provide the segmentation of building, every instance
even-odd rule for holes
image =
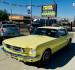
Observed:
[[[16,22],[29,24],[31,23],[31,17],[30,16],[26,16],[13,14],[14,15],[10,15],[9,18],[10,21],[15,21]]]

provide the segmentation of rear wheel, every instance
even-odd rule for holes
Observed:
[[[0,45],[2,45],[3,37],[0,37]]]
[[[45,50],[42,56],[41,62],[43,65],[47,65],[49,63],[51,55],[51,53],[50,49],[46,49],[48,50]]]
[[[72,46],[71,45],[71,43],[72,39],[70,38],[68,43],[67,46],[68,47]]]

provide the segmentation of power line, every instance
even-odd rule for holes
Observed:
[[[12,6],[23,7],[32,6],[37,7],[41,7],[43,5],[29,5],[27,4],[23,5],[25,4],[20,4],[10,3],[6,1],[0,0],[0,3],[4,3],[3,4]]]
[[[27,6],[40,7],[46,5],[48,4],[36,5],[30,4],[32,5],[28,4],[20,4],[12,3],[2,0],[0,0],[0,3],[4,3],[3,4],[12,6],[19,7],[27,7]],[[55,1],[55,0],[52,1],[56,4],[57,4]]]

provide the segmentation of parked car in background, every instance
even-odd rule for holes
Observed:
[[[39,61],[43,63],[41,64],[44,64],[48,62],[49,62],[51,55],[63,48],[66,47],[66,48],[70,47],[71,42],[72,38],[72,35],[69,33],[68,33],[66,29],[61,27],[37,27],[39,28],[35,29],[31,35],[19,37],[8,39],[3,41],[3,48],[4,52],[8,54],[12,57],[19,60],[27,62],[35,62]]]
[[[3,24],[11,24],[13,22],[7,21],[0,21],[0,25]]]
[[[35,29],[38,27],[47,26],[51,26],[53,24],[57,24],[57,20],[55,19],[34,19],[33,22],[29,27],[29,30],[31,34],[34,30]]]
[[[0,24],[0,37],[10,37],[19,36],[20,34],[20,30],[18,25],[12,23],[8,23],[4,22],[5,23]]]

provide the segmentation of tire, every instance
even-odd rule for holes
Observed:
[[[0,45],[2,45],[3,37],[0,37]]]
[[[72,39],[70,37],[68,44],[67,43],[67,48],[70,48]]]
[[[45,50],[42,56],[41,60],[41,64],[45,66],[46,65],[49,63],[51,55],[51,51],[52,50],[48,49],[46,50]]]

